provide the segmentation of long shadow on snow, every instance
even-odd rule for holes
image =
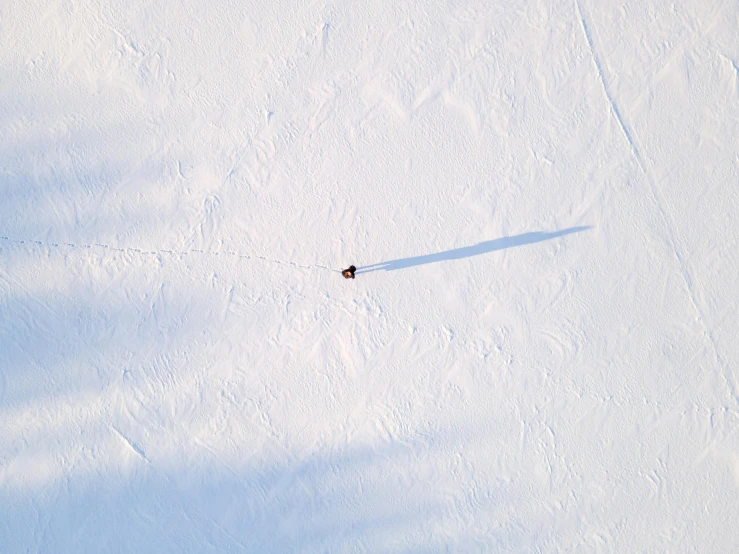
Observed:
[[[432,254],[398,259],[359,267],[355,273],[366,273],[379,270],[392,271],[444,261],[466,258],[514,247],[536,243],[583,231],[592,228],[588,226],[579,226],[553,232],[531,232],[509,237],[504,237],[479,243],[475,245],[454,249]]]

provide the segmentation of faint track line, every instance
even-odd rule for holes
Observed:
[[[659,210],[661,219],[667,230],[669,243],[680,268],[680,272],[686,287],[688,295],[702,327],[704,335],[711,347],[716,362],[726,383],[730,396],[739,407],[739,397],[737,393],[737,387],[732,373],[720,355],[713,334],[706,324],[704,314],[697,302],[693,290],[692,280],[686,268],[686,264],[675,241],[674,224],[673,218],[668,210],[660,188],[654,181],[644,162],[637,144],[622,117],[608,86],[601,62],[596,52],[588,24],[580,4],[580,0],[574,0],[575,8],[605,95],[611,110],[621,129],[630,147],[632,154],[650,186],[650,191]]]
[[[633,154],[640,168],[646,175],[646,170],[639,150],[628,129],[608,88],[600,60],[596,53],[589,28],[581,8],[579,0],[575,0],[575,4],[579,19],[581,25],[593,60],[605,95],[616,120],[631,148]]]
[[[100,243],[88,244],[64,243],[47,243],[42,241],[13,239],[6,236],[0,236],[0,240],[19,245],[33,245],[52,248],[66,247],[72,249],[101,249],[113,252],[133,254],[143,256],[167,255],[172,256],[207,256],[212,257],[221,256],[229,256],[240,259],[256,260],[310,270],[321,269],[337,272],[339,271],[327,266],[320,264],[305,265],[294,262],[269,258],[264,256],[244,254],[232,251],[208,251],[200,249],[193,249],[180,251],[168,249],[145,250],[133,247],[125,248],[119,248]]]

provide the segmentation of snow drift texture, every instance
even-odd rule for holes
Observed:
[[[665,552],[733,552],[739,542],[739,183],[739,4],[720,0],[355,2],[327,1],[5,0],[0,6],[0,542],[3,552]],[[337,271],[353,263],[357,280],[343,280]]]

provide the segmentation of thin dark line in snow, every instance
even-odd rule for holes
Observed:
[[[72,249],[100,249],[113,252],[146,256],[168,255],[173,256],[228,256],[240,259],[256,260],[303,269],[323,269],[337,272],[339,271],[321,264],[315,264],[305,265],[294,262],[269,258],[264,256],[245,254],[233,251],[209,251],[200,249],[180,250],[165,249],[147,250],[132,247],[126,248],[120,248],[101,243],[83,244],[61,242],[57,243],[34,240],[25,240],[15,239],[5,236],[0,236],[0,240],[21,245],[33,245],[50,248],[66,247]]]
[[[631,148],[633,154],[642,171],[646,173],[645,166],[638,148],[619,111],[618,107],[611,94],[604,73],[601,62],[595,51],[590,30],[582,11],[579,0],[575,0],[575,4],[580,22],[594,63],[605,95],[609,103],[612,112],[619,126]]]
[[[608,86],[601,61],[597,55],[588,23],[585,17],[579,0],[574,0],[575,7],[595,66],[606,98],[615,117],[629,145],[638,165],[645,177],[664,224],[667,230],[667,238],[677,262],[690,300],[701,324],[706,341],[712,350],[715,361],[726,384],[729,394],[737,405],[739,405],[739,387],[735,381],[731,370],[719,352],[712,330],[707,325],[703,311],[699,305],[693,289],[693,284],[688,265],[680,251],[673,229],[675,225],[660,187],[653,179],[646,165],[637,145],[622,116]],[[736,65],[730,60],[735,69]]]

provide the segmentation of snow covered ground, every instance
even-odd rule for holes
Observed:
[[[662,0],[340,1],[6,0],[0,4],[0,546],[2,552],[736,552],[739,541],[739,3],[729,0]],[[355,281],[345,281],[336,271],[353,263],[359,268]]]

